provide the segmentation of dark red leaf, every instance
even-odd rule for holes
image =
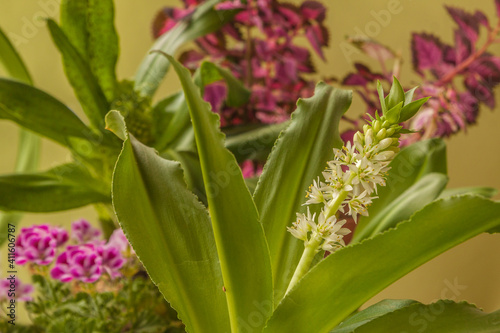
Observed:
[[[484,83],[479,81],[474,75],[468,75],[464,82],[465,86],[472,95],[474,97],[479,101],[484,103],[492,109],[495,107],[495,98],[491,87]]]
[[[472,14],[468,13],[461,9],[453,7],[447,7],[446,8],[451,17],[452,17],[462,30],[466,37],[470,40],[473,45],[477,42],[479,31],[479,18]]]
[[[204,97],[203,95],[204,100],[210,103],[213,111],[218,112],[220,111],[227,96],[227,89],[225,84],[221,82],[216,82],[206,86],[204,90]]]
[[[321,59],[325,60],[324,54],[321,48],[328,45],[328,31],[323,27],[319,25],[310,25],[305,27],[305,34],[311,45],[316,52],[321,58]]]
[[[350,73],[343,79],[342,84],[342,85],[349,86],[365,86],[371,81],[369,81],[362,75],[358,73]]]
[[[500,0],[495,0],[495,4],[497,12],[497,16],[500,17]]]
[[[435,69],[443,63],[443,45],[440,40],[436,37],[432,35],[423,33],[421,34],[413,33],[412,38],[412,57],[414,69],[419,73],[422,74],[422,71],[428,69]]]
[[[488,28],[490,28],[490,24],[488,19],[486,15],[484,13],[480,11],[476,11],[474,15],[479,23],[484,26]]]
[[[472,45],[469,39],[467,39],[462,30],[458,29],[460,30],[455,30],[455,48],[453,49],[454,53],[454,63],[457,64],[461,63],[463,61],[471,55],[472,49]]]
[[[490,55],[485,55],[475,60],[468,68],[469,72],[478,74],[487,85],[492,86],[496,85],[496,84],[500,83],[500,58]]]
[[[301,4],[300,10],[305,19],[310,20],[314,20],[318,22],[323,22],[326,16],[326,9],[324,5],[316,1],[306,1]]]
[[[302,24],[303,18],[299,10],[295,5],[287,3],[282,4],[278,5],[277,9],[280,14],[284,16],[284,20],[288,25],[295,26],[299,26]]]

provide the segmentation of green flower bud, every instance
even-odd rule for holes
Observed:
[[[382,125],[382,127],[387,128],[392,125],[391,124],[388,120],[385,120]]]
[[[373,121],[372,126],[374,132],[376,133],[380,131],[382,123],[378,120],[374,120],[376,121]]]
[[[378,140],[381,140],[387,137],[387,130],[385,128],[381,128],[383,129],[379,130],[376,136]]]

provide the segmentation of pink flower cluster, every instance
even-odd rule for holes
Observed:
[[[221,115],[221,126],[226,126],[247,123],[275,123],[287,120],[294,109],[298,98],[312,96],[315,84],[303,75],[315,72],[309,50],[296,44],[297,37],[305,37],[319,56],[324,59],[322,48],[328,45],[328,32],[323,24],[327,9],[318,1],[305,1],[299,7],[289,3],[281,3],[276,0],[231,0],[218,4],[217,10],[238,10],[234,20],[218,31],[196,40],[199,50],[189,50],[180,57],[185,66],[194,70],[199,67],[200,62],[205,59],[216,63],[222,67],[230,70],[234,76],[244,83],[251,93],[249,103],[236,107],[227,105],[226,100],[228,90],[225,83],[217,82],[206,87],[204,98],[211,103],[213,110]],[[165,8],[156,17],[153,27],[155,38],[173,28],[178,21],[192,13],[195,8],[203,0],[184,0],[185,8]]]
[[[73,245],[68,245],[55,259],[58,249],[68,241],[68,233],[63,229],[46,225],[33,226],[29,228],[23,228],[17,240],[17,251],[16,262],[21,265],[28,263],[33,263],[39,265],[48,265],[56,261],[51,271],[51,277],[64,282],[75,280],[90,283],[97,281],[105,271],[112,279],[120,275],[120,270],[126,261],[122,252],[130,251],[128,243],[121,229],[115,230],[108,242],[101,239],[101,233],[99,229],[95,228],[86,220],[80,220],[72,223],[72,233]]]
[[[469,12],[453,7],[446,7],[448,13],[458,27],[454,32],[454,43],[449,45],[436,36],[429,33],[413,33],[411,45],[412,57],[414,71],[422,77],[423,82],[420,89],[415,92],[417,98],[431,96],[430,100],[406,126],[418,132],[403,136],[402,145],[407,145],[419,140],[435,137],[446,137],[461,130],[465,131],[468,125],[476,122],[481,103],[493,109],[496,104],[493,90],[500,82],[500,58],[488,52],[489,47],[498,41],[500,30],[500,19],[494,27],[482,11]],[[375,86],[377,79],[391,84],[392,75],[398,76],[399,61],[390,49],[371,40],[355,39],[354,44],[369,56],[379,60],[382,69],[381,73],[373,72],[366,66],[360,63],[355,64],[356,72],[348,74],[343,81],[344,85],[358,87],[358,92],[366,103],[369,113],[373,114],[376,109],[380,109],[379,101]],[[364,124],[356,120],[350,120],[354,128],[344,133],[343,140],[350,140],[355,130]],[[392,72],[385,69],[388,60],[394,60],[395,65]],[[480,33],[483,29],[486,33],[484,43],[480,43]],[[496,0],[497,16],[500,17],[500,1]]]
[[[0,303],[14,299],[17,301],[31,301],[32,299],[31,294],[34,289],[32,285],[23,283],[18,279],[14,277],[15,278],[7,278],[0,281]]]

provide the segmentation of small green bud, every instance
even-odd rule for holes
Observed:
[[[378,143],[379,149],[380,150],[384,150],[389,147],[393,144],[393,139],[391,138],[386,138],[382,140],[381,140],[379,144]]]
[[[371,128],[368,124],[366,124],[364,125],[363,126],[363,131],[366,135],[367,131]]]
[[[354,142],[360,142],[358,143],[363,144],[364,140],[364,137],[362,133],[358,131],[358,132],[355,133],[354,138],[353,137]]]
[[[365,134],[365,144],[368,146],[372,145],[372,144],[374,140],[373,128],[369,128],[367,132]]]
[[[381,140],[387,137],[387,130],[385,128],[381,128],[383,129],[379,130],[376,136],[378,140]]]
[[[380,131],[381,127],[381,122],[379,120],[375,120],[372,124],[373,131],[376,133]]]
[[[383,128],[388,128],[391,124],[389,121],[385,120],[382,125]]]

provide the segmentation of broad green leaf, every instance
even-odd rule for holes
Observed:
[[[196,152],[186,151],[177,151],[172,149],[168,149],[159,155],[170,160],[179,161],[184,171],[184,174],[188,189],[194,193],[199,199],[203,204],[207,205],[207,201],[205,188],[199,157]]]
[[[421,141],[404,148],[396,156],[390,164],[391,168],[388,175],[387,182],[387,186],[378,188],[378,198],[374,200],[369,209],[369,216],[360,218],[353,237],[353,241],[359,241],[363,239],[364,230],[368,225],[372,226],[372,220],[376,218],[379,219],[379,216],[386,207],[396,200],[409,188],[425,175],[434,172],[445,174],[447,173],[446,164],[446,147],[444,143],[441,139],[430,139],[432,140]]]
[[[97,79],[108,101],[113,100],[115,91],[116,78],[115,69],[118,56],[118,37],[114,25],[114,5],[112,0],[63,0],[61,4],[61,27],[80,54],[89,64],[93,73]]]
[[[150,51],[155,51],[160,50],[166,53],[171,54],[175,53],[178,48],[185,43],[196,39],[210,33],[218,30],[227,23],[230,22],[236,13],[235,11],[216,11],[213,6],[222,0],[210,0],[198,6],[195,12],[186,19],[180,22],[172,29],[160,37],[153,45],[141,64],[135,76],[135,83],[136,90],[145,95],[153,96],[168,70],[170,63],[162,54]]]
[[[32,84],[32,80],[30,75],[18,53],[10,41],[0,28],[0,65],[6,70],[10,77],[30,85]]]
[[[379,302],[367,308],[352,315],[345,320],[330,333],[354,333],[357,328],[366,324],[378,318],[387,314],[392,313],[400,309],[405,308],[413,304],[417,304],[419,302],[412,300],[391,300],[387,299]]]
[[[246,159],[258,159],[265,160],[281,132],[289,126],[289,121],[278,124],[267,125],[256,129],[247,131],[239,134],[228,136],[226,140],[226,147],[235,155],[236,159],[240,162]]]
[[[328,332],[341,322],[351,313],[373,296],[406,274],[445,251],[487,230],[500,226],[500,204],[477,196],[463,196],[435,201],[412,216],[411,220],[401,223],[395,228],[359,243],[346,247],[330,255],[311,269],[287,295],[276,309],[267,326],[264,333],[285,332],[303,333],[314,332]]]
[[[171,95],[157,103],[153,109],[154,128],[153,132],[156,139],[155,142],[155,148],[159,150],[160,152],[166,149],[190,124],[189,112],[185,101],[184,94],[182,91]]]
[[[231,72],[212,63],[208,62],[202,62],[200,69],[200,77],[202,81],[202,89],[209,84],[219,81],[224,80],[228,87],[226,104],[231,107],[239,107],[248,103],[251,93],[243,84],[242,82],[235,78]]]
[[[478,195],[482,196],[486,198],[490,198],[494,196],[498,193],[498,190],[493,188],[487,187],[465,187],[461,188],[445,189],[438,198],[443,198],[460,195],[469,194]]]
[[[84,111],[93,127],[100,129],[104,129],[104,118],[109,110],[109,105],[101,88],[89,65],[80,54],[69,39],[61,29],[53,20],[49,19],[48,26],[53,40],[62,55],[65,72],[68,79],[73,88],[76,95],[81,104]]]
[[[40,139],[37,135],[24,129],[19,129],[19,139],[17,151],[17,156],[15,164],[15,172],[19,173],[36,171],[38,165],[39,157]],[[12,44],[0,28],[0,64],[6,71],[9,77],[20,81],[29,85],[32,85],[31,77],[24,63]],[[0,246],[6,241],[7,237],[6,229],[8,224],[17,224],[20,220],[22,215],[18,213],[6,213],[0,212]]]
[[[18,82],[0,78],[0,119],[6,119],[11,120],[24,127],[34,132],[47,137],[65,146],[71,146],[70,138],[74,137],[88,140],[92,139],[94,135],[90,129],[68,108],[53,97],[31,86]]]
[[[113,181],[113,204],[119,221],[133,247],[148,273],[172,307],[176,309],[188,332],[230,332],[228,312],[223,289],[224,284],[217,256],[217,251],[209,217],[206,209],[191,192],[187,189],[179,163],[166,160],[158,156],[152,148],[146,147],[130,136],[124,143],[123,149],[116,165]]]
[[[325,168],[327,161],[333,159],[333,147],[341,147],[342,143],[338,130],[338,125],[341,118],[350,105],[352,96],[351,92],[334,88],[324,83],[319,83],[312,98],[299,100],[297,109],[292,115],[292,119],[289,126],[282,132],[269,157],[254,194],[254,198],[263,224],[270,250],[273,269],[275,300],[279,300],[284,294],[290,281],[304,247],[303,243],[290,235],[286,229],[296,218],[296,212],[305,212],[304,206],[306,190]]]
[[[392,312],[387,313],[376,318],[354,330],[335,330],[331,333],[376,333],[397,332],[418,333],[422,332],[431,333],[495,333],[499,332],[500,326],[500,310],[490,313],[485,313],[474,305],[463,302],[456,303],[449,300],[440,300],[436,302],[428,305],[417,302]]]
[[[65,164],[43,172],[24,174],[16,174],[0,176],[0,209],[10,211],[41,212],[50,212],[71,209],[84,206],[89,204],[110,201],[109,196],[108,189],[95,179],[81,166],[74,164]]]
[[[219,117],[210,110],[209,104],[203,101],[198,88],[193,82],[188,71],[169,55],[168,57],[181,81],[191,117],[207,195],[207,200],[223,276],[232,333],[248,331],[259,333],[273,309],[273,298],[271,268],[269,253],[262,226],[259,222],[258,213],[235,158],[224,146],[224,136],[219,129]],[[259,317],[260,321],[255,321],[255,316]]]
[[[387,205],[376,216],[372,218],[369,225],[356,235],[356,239],[364,239],[393,227],[400,222],[409,219],[414,212],[419,210],[437,198],[446,186],[448,179],[446,175],[439,173],[430,173],[421,178],[398,197]]]

